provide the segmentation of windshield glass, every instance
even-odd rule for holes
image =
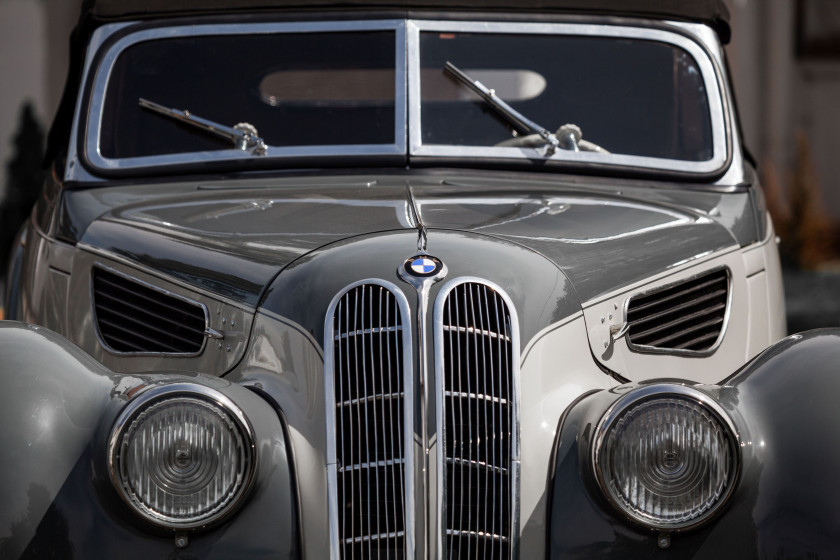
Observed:
[[[510,142],[511,137],[528,135],[528,131],[517,130],[503,114],[445,72],[447,62],[458,67],[471,78],[479,81],[516,111],[553,133],[566,124],[577,125],[582,138],[614,154],[694,161],[710,160],[713,154],[712,130],[705,86],[696,62],[687,52],[674,45],[647,40],[607,37],[435,32],[424,32],[420,34],[421,88],[421,139],[423,144],[466,146],[499,146],[545,144],[542,140]]]
[[[106,90],[100,141],[101,154],[107,158],[125,158],[232,148],[229,140],[206,134],[192,126],[164,118],[140,107],[139,99],[144,98],[169,108],[176,108],[229,127],[245,122],[257,127],[266,145],[279,147],[360,144],[392,144],[395,140],[395,35],[393,31],[266,34],[214,36],[208,35],[146,41],[128,47],[116,61]]]

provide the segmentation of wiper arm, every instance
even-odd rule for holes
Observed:
[[[546,143],[546,156],[552,155],[558,147],[564,147],[556,136],[545,128],[532,121],[517,111],[496,95],[494,90],[488,88],[479,81],[473,79],[450,62],[446,61],[444,72],[455,78],[458,82],[465,86],[481,97],[483,101],[495,110],[520,132],[539,135]],[[568,148],[577,151],[577,146],[573,144]]]
[[[143,98],[139,98],[139,105],[144,108],[158,113],[178,121],[186,123],[199,129],[216,135],[231,141],[235,148],[245,151],[249,151],[254,155],[265,155],[267,147],[262,138],[258,136],[257,128],[248,123],[240,123],[232,127],[226,126],[192,114],[187,110],[180,110],[166,107]]]

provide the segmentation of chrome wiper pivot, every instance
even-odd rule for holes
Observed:
[[[248,123],[239,123],[231,127],[194,115],[188,110],[180,110],[167,107],[139,97],[139,106],[163,115],[178,121],[186,123],[196,128],[216,135],[231,141],[236,149],[248,151],[253,155],[265,155],[267,147],[254,126]]]

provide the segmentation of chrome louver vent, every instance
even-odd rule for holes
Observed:
[[[720,269],[641,296],[633,297],[628,304],[627,316],[629,327],[628,335],[631,349],[669,350],[703,352],[714,348],[723,331],[729,297],[729,277],[726,269]]]
[[[406,333],[403,329],[403,315],[395,295],[382,285],[363,284],[346,291],[334,305],[332,316],[332,380],[334,415],[334,441],[330,455],[334,454],[335,489],[334,506],[337,512],[338,547],[344,559],[361,558],[401,559],[405,557],[407,545],[406,524],[407,481],[410,477],[405,449],[407,392],[404,366]]]
[[[205,341],[206,315],[204,307],[198,304],[159,290],[131,278],[95,267],[92,272],[93,280],[93,301],[96,326],[103,342],[112,351],[124,353],[149,353],[194,354],[200,351]]]
[[[443,474],[439,508],[442,526],[442,558],[510,559],[516,526],[514,505],[518,463],[518,436],[516,426],[516,394],[515,351],[511,312],[500,294],[486,285],[472,282],[457,284],[447,295],[436,319],[438,326],[439,385],[439,426],[442,431],[443,451],[439,466]]]

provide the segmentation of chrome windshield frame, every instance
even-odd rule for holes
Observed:
[[[683,27],[673,26],[673,31],[652,27],[606,24],[571,23],[491,22],[476,22],[425,20],[410,20],[407,26],[409,124],[409,157],[454,158],[509,160],[541,160],[551,162],[631,168],[655,171],[708,174],[724,171],[731,158],[732,147],[728,134],[729,120],[727,107],[718,70],[712,56],[700,44],[701,39]],[[422,143],[421,117],[422,113],[420,83],[421,66],[420,53],[420,33],[427,31],[499,34],[536,34],[639,39],[664,43],[683,49],[695,60],[702,75],[708,98],[712,132],[713,155],[711,159],[703,161],[692,161],[617,154],[602,154],[593,152],[558,150],[548,156],[534,148],[436,145]]]
[[[588,169],[613,173],[623,171],[670,174],[689,179],[704,180],[722,175],[736,159],[737,139],[732,129],[734,125],[724,74],[714,53],[719,46],[708,44],[710,35],[705,25],[674,22],[649,22],[624,19],[603,23],[560,22],[547,23],[487,21],[482,22],[412,19],[385,19],[379,20],[274,22],[254,23],[212,23],[151,28],[130,23],[110,24],[97,29],[89,46],[86,61],[89,97],[79,96],[69,146],[64,179],[71,181],[98,181],[100,176],[116,176],[141,172],[152,174],[194,168],[207,170],[209,165],[256,162],[259,167],[317,167],[325,163],[398,162],[402,165],[426,165],[430,162],[456,165],[489,163],[497,167],[500,163],[526,169],[535,163],[558,169]],[[126,158],[109,158],[101,155],[100,138],[105,94],[114,64],[125,49],[140,42],[186,36],[335,32],[356,32],[360,31],[393,31],[395,35],[395,55],[394,142],[389,144],[323,145],[269,147],[264,155],[254,158],[235,148]],[[559,150],[550,155],[534,148],[440,145],[422,143],[420,81],[420,33],[426,31],[501,34],[551,34],[638,39],[665,43],[683,49],[694,59],[701,73],[708,97],[712,136],[712,158],[702,162],[629,155]]]
[[[126,49],[141,42],[179,37],[332,32],[395,31],[395,57],[394,142],[389,144],[325,145],[279,147],[269,146],[259,160],[333,156],[346,157],[369,156],[400,156],[406,153],[406,110],[405,93],[406,89],[405,46],[405,20],[372,20],[368,21],[342,21],[229,24],[204,24],[154,28],[144,28],[134,32],[129,31],[107,48],[93,79],[83,142],[85,159],[95,170],[103,172],[143,169],[159,169],[188,164],[241,161],[250,157],[237,148],[125,158],[107,158],[101,152],[100,141],[105,95],[115,62]],[[85,112],[77,111],[77,119]]]

